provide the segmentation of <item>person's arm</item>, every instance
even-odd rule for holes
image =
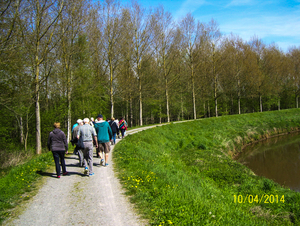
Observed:
[[[112,140],[113,135],[112,132],[111,128],[112,127],[108,126],[108,131],[110,140]]]
[[[51,134],[50,132],[47,143],[47,146],[50,152],[51,149]]]
[[[98,147],[98,145],[97,136],[94,136],[95,141],[96,145],[95,145],[97,149]]]
[[[79,127],[77,134],[77,138],[79,141],[80,135],[80,129]]]
[[[68,143],[66,138],[66,134],[65,136],[64,132],[61,133],[63,134],[62,137],[63,141],[65,145],[65,151],[67,155],[68,153]]]

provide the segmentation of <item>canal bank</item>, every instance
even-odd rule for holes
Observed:
[[[288,225],[300,222],[299,193],[284,188],[271,180],[257,176],[248,168],[232,159],[235,154],[241,151],[243,146],[258,140],[266,136],[273,136],[298,130],[300,126],[300,109],[219,117],[188,122],[181,124],[173,124],[148,130],[134,135],[129,136],[115,147],[114,156],[119,177],[131,200],[145,217],[154,225],[164,224],[187,225],[191,224],[200,225],[212,224],[225,225]],[[277,196],[276,200],[268,198]]]

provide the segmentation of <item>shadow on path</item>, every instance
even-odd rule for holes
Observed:
[[[37,171],[37,173],[44,177],[52,177],[56,178],[57,174],[56,176],[56,173],[52,173],[40,171]],[[84,177],[89,176],[83,173],[77,172],[70,172],[69,170],[67,175],[63,175],[61,176],[66,177],[74,175],[78,175]]]

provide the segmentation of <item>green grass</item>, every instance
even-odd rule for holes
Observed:
[[[121,182],[126,189],[131,201],[135,203],[137,208],[152,225],[291,225],[300,223],[300,194],[282,187],[268,179],[256,176],[248,168],[233,160],[232,156],[241,150],[243,146],[257,140],[278,134],[300,130],[300,110],[293,109],[281,111],[219,117],[163,126],[152,129],[128,136],[115,147],[113,156]],[[253,201],[249,204],[249,197],[244,204],[237,197],[244,198],[253,196]],[[271,204],[267,195],[276,199]]]
[[[35,181],[42,176],[39,172],[41,172],[53,165],[53,157],[51,152],[47,152],[49,153],[42,154],[33,158],[24,164],[13,167],[9,167],[8,169],[4,169],[5,173],[0,179],[0,223],[5,219],[9,217],[13,208],[23,201],[31,198],[31,192],[35,187]]]

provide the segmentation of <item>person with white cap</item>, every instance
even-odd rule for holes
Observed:
[[[72,139],[71,143],[74,145],[75,144],[76,146],[74,150],[74,154],[77,155],[78,153],[79,160],[79,164],[82,168],[83,164],[83,156],[82,147],[80,147],[78,138],[77,137],[80,126],[84,125],[83,124],[83,120],[79,119],[77,120],[78,126],[75,127],[72,133]]]
[[[84,125],[80,127],[78,133],[77,137],[81,142],[82,140],[83,151],[83,155],[84,157],[83,162],[85,169],[84,173],[87,174],[89,170],[89,176],[93,176],[94,175],[93,170],[93,136],[96,142],[96,149],[98,146],[97,139],[97,135],[95,132],[94,128],[89,125],[89,119],[87,118],[83,119]],[[89,167],[86,166],[88,165]]]

